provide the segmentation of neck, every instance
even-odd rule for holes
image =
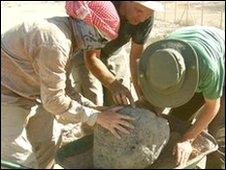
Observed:
[[[129,3],[131,2],[123,1],[122,1],[119,8],[119,13],[120,15],[125,17],[126,16],[126,12],[128,8],[128,3]]]

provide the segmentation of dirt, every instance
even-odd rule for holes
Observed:
[[[93,168],[93,157],[91,155],[93,154],[93,150],[91,149],[83,153],[76,155],[75,155],[68,157],[62,161],[62,165],[63,165],[65,169],[89,169]]]

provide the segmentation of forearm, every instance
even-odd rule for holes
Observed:
[[[140,57],[142,55],[143,49],[143,45],[135,44],[137,43],[132,43],[132,45],[130,55],[130,68],[132,81],[135,89],[138,96],[138,98],[140,98],[142,94],[141,90],[138,84],[138,79],[137,75],[138,77],[137,70],[138,68],[137,63],[138,65],[137,61]]]
[[[217,103],[214,107],[209,105],[205,103],[201,109],[199,111],[198,116],[196,121],[188,131],[183,135],[182,140],[188,140],[186,139],[192,140],[196,139],[196,138],[203,130],[207,128],[209,124],[214,118],[217,114],[219,109],[219,101],[217,101]]]
[[[65,55],[58,47],[52,46],[54,47],[44,46],[45,45],[38,47],[37,57],[39,68],[40,85],[40,89],[41,101],[44,108],[50,113],[56,116],[73,123],[81,122],[85,122],[91,125],[95,123],[98,111],[92,108],[86,107],[85,105],[89,106],[93,106],[92,102],[85,99],[82,96],[75,93],[71,96],[66,92],[68,82],[67,79],[68,68],[67,70],[68,55]],[[69,86],[70,91],[73,93],[73,89]]]
[[[93,75],[99,79],[104,86],[108,87],[109,85],[110,84],[116,80],[115,76],[111,73],[105,65],[98,57],[96,53],[93,53],[93,51],[89,52],[86,52],[85,57],[85,59],[86,67],[91,71]]]
[[[64,90],[58,89],[54,89],[56,90],[50,92],[49,88],[42,84],[41,88],[42,94],[41,92],[42,103],[45,109],[49,112],[56,116],[56,118],[63,121],[68,123],[72,123],[85,122],[91,126],[95,124],[97,115],[100,112],[96,109],[95,105],[91,105],[93,104],[87,100],[84,100],[84,97],[80,96],[75,100],[71,99],[70,97],[66,95]]]
[[[85,57],[85,62],[88,69],[92,72],[94,76],[96,76],[107,89],[111,91],[112,95],[112,98],[116,105],[117,104],[122,105],[122,104],[127,105],[129,100],[129,102],[133,108],[134,107],[135,107],[133,98],[129,90],[119,81],[116,78],[108,69],[104,64],[98,57],[97,51],[96,53],[95,50],[91,50],[91,51],[86,52]]]
[[[131,76],[134,87],[138,97],[139,99],[141,95],[141,90],[138,84],[137,74],[138,76],[137,71],[137,65],[136,61],[131,61],[130,59],[130,66]]]

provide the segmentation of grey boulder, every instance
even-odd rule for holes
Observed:
[[[169,139],[170,135],[170,130],[168,121],[165,119],[157,116],[152,112],[148,110],[139,108],[126,107],[118,112],[124,115],[128,115],[135,118],[133,124],[136,128],[129,134],[121,134],[122,138],[118,139],[115,137],[107,130],[98,125],[94,129],[94,143],[93,158],[94,168],[120,169],[124,168],[138,169],[145,168],[151,165],[157,159],[165,145],[166,145]]]

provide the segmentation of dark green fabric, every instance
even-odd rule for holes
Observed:
[[[158,41],[148,46],[143,53],[139,61],[138,68],[138,81],[145,99],[152,104],[159,107],[177,107],[182,105],[188,102],[193,96],[197,88],[198,82],[198,60],[195,52],[191,46],[187,43],[183,41],[174,39],[168,39],[164,40]],[[157,58],[155,53],[168,49],[176,52],[172,54],[178,53],[183,57],[182,61],[175,57],[175,59],[182,64],[172,64],[169,66],[170,63],[165,58],[164,61],[162,57],[170,57],[164,54],[161,58],[163,62],[151,62],[153,58]],[[172,71],[172,66],[181,67],[185,64],[186,70],[182,76],[182,72],[178,72]],[[179,82],[169,80],[169,79],[162,75],[162,73],[171,77],[170,74],[174,74],[174,77],[179,76],[181,77]],[[167,82],[165,87],[162,85],[158,85],[161,83],[156,83],[159,78],[162,82],[166,80]],[[155,72],[151,71],[153,66],[159,72],[153,73]]]

